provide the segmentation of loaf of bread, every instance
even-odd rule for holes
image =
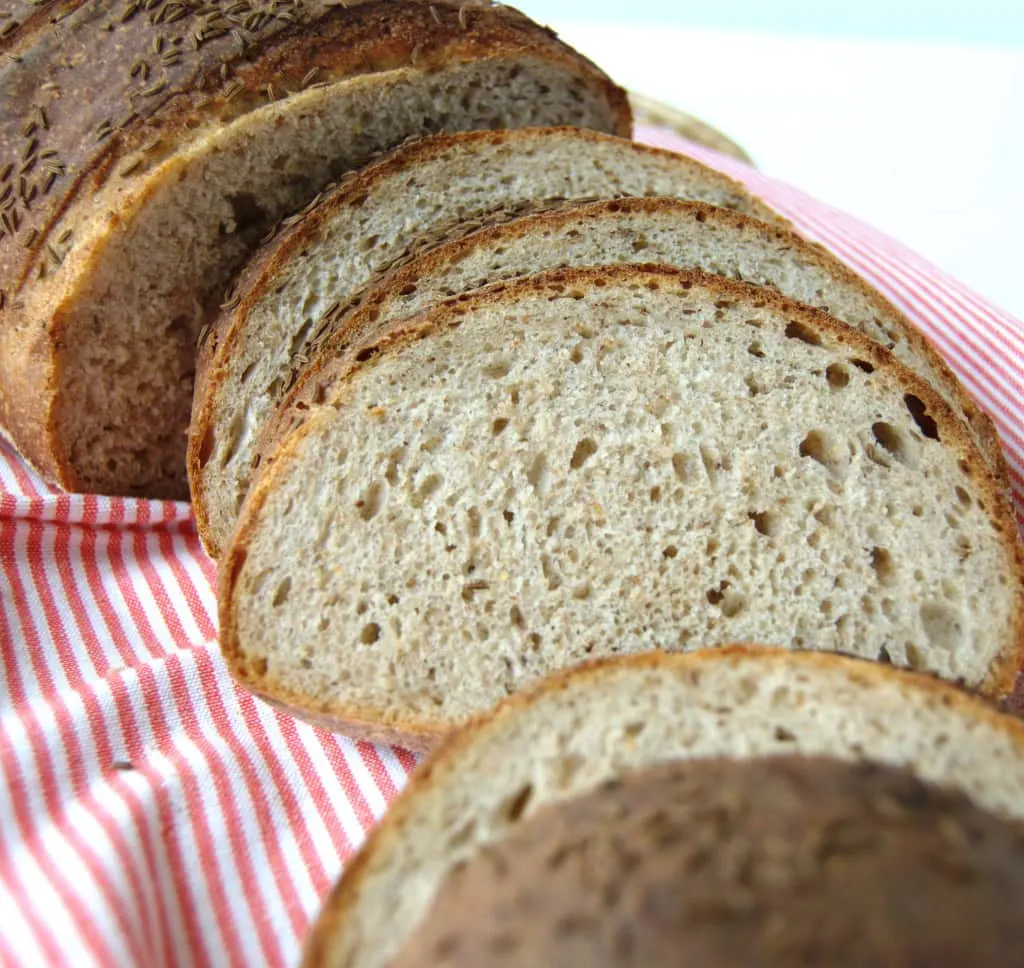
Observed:
[[[352,863],[325,905],[307,942],[305,968],[377,968],[421,965],[639,964],[896,966],[1010,966],[1020,957],[1023,922],[1011,912],[1022,903],[1024,788],[1024,723],[938,681],[851,658],[757,647],[731,647],[688,655],[655,654],[616,658],[552,678],[457,733],[425,763]],[[655,888],[670,910],[641,903]],[[660,960],[664,945],[687,956]],[[615,945],[620,933],[630,940],[626,952]],[[449,906],[462,899],[462,916]]]
[[[278,438],[298,410],[302,414],[325,396],[334,371],[343,366],[345,347],[402,317],[425,310],[431,304],[493,283],[555,268],[624,263],[657,263],[700,270],[774,289],[799,302],[821,309],[886,346],[896,357],[928,381],[963,418],[998,477],[1007,480],[1004,458],[991,421],[974,403],[938,354],[906,317],[825,249],[808,243],[783,226],[770,225],[726,209],[672,199],[630,198],[579,205],[527,216],[482,229],[432,249],[391,272],[364,291],[359,304],[326,330],[321,346],[314,346],[293,387],[265,431],[270,441]]]
[[[573,124],[628,135],[631,121],[625,94],[597,69],[542,28],[510,9],[489,4],[392,0],[354,4],[309,0],[243,0],[228,4],[194,4],[158,0],[47,4],[4,35],[0,76],[5,94],[0,112],[0,304],[0,422],[23,454],[50,479],[71,490],[186,497],[185,436],[191,405],[196,337],[221,300],[226,284],[254,245],[278,219],[302,207],[332,180],[411,136],[443,130],[514,127],[529,124]]]
[[[572,198],[659,195],[701,200],[765,218],[778,218],[734,181],[688,158],[575,128],[454,135],[411,144],[354,176],[260,251],[242,273],[232,299],[201,346],[188,459],[191,494],[200,535],[207,550],[217,558],[227,542],[250,483],[255,447],[265,420],[294,381],[297,368],[311,355],[310,344],[336,321],[336,315],[379,270],[405,258],[424,238],[461,230],[488,214],[558,204]]]
[[[660,648],[690,650],[741,638],[851,653],[933,672],[997,694],[1011,687],[1022,651],[1022,565],[1014,520],[1000,488],[964,429],[941,397],[879,345],[826,316],[759,287],[662,267],[620,266],[558,271],[492,287],[442,304],[356,347],[325,404],[284,438],[256,480],[220,570],[220,643],[234,673],[251,688],[304,714],[349,732],[421,746],[537,677],[595,656]]]

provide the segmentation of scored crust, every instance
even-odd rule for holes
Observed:
[[[336,725],[340,730],[348,720],[378,722],[417,748],[452,725],[426,716],[391,717],[382,711],[353,710],[342,701],[316,703],[267,676],[265,666],[247,661],[237,637],[235,592],[238,575],[246,559],[249,537],[259,528],[262,508],[276,481],[298,457],[302,441],[319,420],[330,420],[335,409],[343,407],[351,378],[386,354],[458,324],[461,318],[479,308],[514,303],[521,297],[545,293],[560,295],[574,287],[625,285],[659,289],[706,290],[713,300],[737,300],[755,308],[769,307],[814,333],[824,336],[850,349],[906,392],[919,398],[939,430],[942,442],[960,457],[962,471],[972,477],[987,500],[986,513],[1002,543],[1015,606],[1006,644],[979,689],[987,695],[1002,696],[1011,692],[1024,655],[1024,553],[1018,541],[1016,525],[1009,502],[963,425],[940,395],[881,346],[825,314],[794,303],[773,292],[697,272],[686,272],[662,266],[618,266],[554,271],[480,290],[441,304],[424,313],[395,323],[369,342],[354,347],[347,357],[348,365],[332,391],[329,408],[319,409],[278,442],[270,458],[265,460],[246,501],[236,532],[220,566],[219,595],[221,649],[235,677],[261,694],[271,693],[292,708]]]
[[[1004,733],[1016,751],[1024,758],[1024,722],[1004,713],[986,701],[935,678],[837,654],[795,651],[750,644],[732,644],[690,653],[653,652],[605,658],[558,672],[510,697],[450,735],[414,772],[406,787],[347,867],[327,898],[304,944],[303,968],[328,968],[333,939],[346,934],[352,911],[359,903],[363,882],[379,856],[388,854],[406,835],[415,804],[459,772],[463,755],[511,720],[528,715],[536,702],[572,690],[593,689],[597,696],[602,682],[628,670],[650,670],[666,674],[699,674],[701,666],[713,663],[736,665],[750,663],[787,665],[795,675],[804,669],[811,673],[841,670],[846,677],[869,685],[899,678],[908,689],[920,694],[929,705],[941,705]]]
[[[267,442],[281,437],[297,412],[305,411],[321,400],[344,365],[343,350],[370,335],[382,308],[419,279],[461,259],[478,248],[486,248],[528,235],[534,231],[603,218],[620,212],[650,215],[671,214],[702,222],[716,223],[796,249],[803,259],[841,279],[844,284],[858,291],[884,323],[898,328],[916,357],[934,374],[936,387],[965,418],[982,452],[1007,495],[1010,491],[1008,468],[991,418],[977,406],[936,349],[906,316],[828,250],[807,241],[784,226],[763,223],[735,211],[702,203],[665,198],[627,198],[584,203],[529,215],[482,229],[431,249],[370,284],[359,303],[343,316],[297,375],[294,385],[262,432]],[[258,442],[256,450],[258,464],[267,449]]]

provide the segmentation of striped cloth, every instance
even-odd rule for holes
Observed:
[[[214,566],[201,550],[187,504],[60,494],[40,481],[7,446],[0,445],[0,634],[3,643],[0,685],[0,963],[30,966],[61,963],[114,965],[293,965],[310,918],[346,860],[406,780],[415,758],[405,751],[356,744],[294,721],[237,689],[227,676],[216,646]],[[927,333],[996,422],[1009,456],[1019,520],[1024,494],[1024,327],[910,252],[850,218],[748,168],[690,145],[687,152],[738,177],[882,290]],[[681,145],[663,132],[644,131],[644,140],[670,147]]]

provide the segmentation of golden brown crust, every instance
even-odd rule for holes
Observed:
[[[867,684],[900,681],[906,689],[926,695],[928,701],[961,711],[966,718],[974,719],[1004,733],[1015,748],[1024,756],[1024,722],[1001,712],[988,701],[935,678],[837,654],[796,651],[750,644],[734,644],[687,653],[653,652],[605,658],[555,673],[498,704],[495,708],[450,734],[413,774],[406,788],[370,835],[329,894],[306,940],[302,965],[306,968],[327,968],[332,939],[344,932],[349,911],[357,904],[365,873],[377,854],[402,839],[412,805],[419,796],[429,794],[431,786],[458,772],[461,754],[511,718],[526,714],[538,699],[585,686],[623,670],[650,670],[668,675],[699,676],[702,669],[715,662],[736,665],[757,662],[789,665],[795,674],[802,669],[845,669],[847,677]]]
[[[8,36],[8,56],[0,64],[0,80],[7,94],[0,112],[0,194],[10,188],[14,206],[6,208],[0,232],[0,421],[28,459],[50,479],[75,490],[81,487],[64,441],[58,438],[54,401],[58,383],[63,315],[59,310],[50,318],[30,318],[22,293],[61,285],[59,268],[71,246],[82,242],[73,231],[104,185],[129,190],[146,184],[148,170],[214,126],[219,126],[302,88],[371,72],[411,66],[424,71],[500,56],[534,56],[552,64],[568,65],[612,107],[618,131],[629,131],[630,117],[626,95],[588,61],[511,8],[443,0],[430,5],[410,0],[375,0],[351,5],[319,0],[242,0],[211,16],[203,4],[140,3],[136,0],[94,0],[47,10],[67,14],[57,29],[44,16],[32,17]]]
[[[986,695],[1000,697],[1011,692],[1024,657],[1024,553],[1019,542],[1015,517],[1002,489],[965,428],[942,397],[922,379],[897,361],[887,349],[825,314],[793,302],[772,291],[697,272],[672,269],[665,266],[621,266],[558,270],[493,286],[445,302],[419,315],[398,321],[351,350],[329,400],[333,408],[341,407],[354,375],[377,364],[384,354],[448,329],[468,313],[544,292],[557,296],[575,287],[587,288],[600,279],[601,285],[631,285],[648,289],[707,290],[714,301],[739,300],[756,309],[769,308],[804,326],[819,337],[842,347],[881,372],[906,393],[916,396],[936,425],[943,444],[959,456],[963,473],[973,479],[985,498],[988,516],[1005,549],[1006,569],[1016,604],[1005,647],[978,690]],[[275,445],[272,459],[266,459],[244,505],[236,531],[223,559],[219,592],[221,647],[237,678],[257,691],[270,692],[274,684],[263,680],[264,671],[247,666],[241,656],[235,620],[237,576],[245,560],[249,540],[259,525],[263,504],[317,420],[315,416],[304,421]],[[411,716],[408,720],[387,723],[411,743],[454,726],[441,720]],[[314,708],[317,714],[341,723],[353,717],[343,701]],[[312,708],[307,697],[290,695],[287,700],[300,710]],[[355,719],[379,720],[384,714],[361,711]]]
[[[1010,495],[1009,472],[992,421],[976,405],[937,351],[905,315],[824,247],[808,242],[785,226],[763,223],[735,211],[701,203],[662,198],[628,198],[587,203],[528,216],[478,231],[435,248],[378,280],[363,296],[359,304],[332,324],[321,344],[310,353],[311,361],[298,373],[294,385],[264,429],[255,452],[261,457],[268,451],[261,441],[273,442],[284,435],[297,413],[311,408],[338,374],[345,348],[371,334],[381,304],[426,273],[435,271],[438,267],[456,262],[476,248],[519,238],[543,226],[559,227],[580,220],[596,220],[621,212],[653,215],[668,214],[681,218],[723,224],[771,243],[780,243],[799,250],[804,260],[816,264],[858,291],[872,306],[879,321],[900,331],[916,355],[936,374],[942,394],[963,413],[987,462],[1006,493]]]

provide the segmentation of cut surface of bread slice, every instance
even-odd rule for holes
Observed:
[[[378,271],[406,255],[423,235],[442,233],[489,214],[526,205],[552,205],[570,199],[632,195],[665,195],[701,200],[764,218],[778,218],[734,181],[688,158],[594,133],[564,128],[437,137],[409,145],[354,176],[264,248],[243,272],[237,286],[238,302],[224,310],[201,348],[188,456],[190,486],[200,534],[207,550],[216,558],[227,542],[250,482],[255,447],[265,420],[293,382],[296,367],[309,356],[309,344],[332,321],[329,312],[347,304]]]
[[[236,675],[257,691],[346,730],[422,744],[543,674],[599,655],[659,648],[690,650],[739,638],[850,652],[940,674],[997,693],[1010,688],[1022,652],[1021,555],[1009,506],[963,427],[937,394],[878,345],[842,324],[759,287],[660,267],[621,266],[559,271],[481,290],[404,321],[375,342],[356,347],[327,404],[285,438],[255,483],[220,573],[221,645]]]
[[[696,966],[719,968],[791,968],[820,965],[832,968],[1017,968],[1024,937],[1024,825],[982,810],[964,794],[922,782],[906,769],[820,757],[775,756],[762,758],[678,760],[619,777],[588,793],[543,806],[458,864],[439,883],[432,904],[388,968],[616,968]]]
[[[574,124],[627,134],[630,116],[624,93],[595,67],[524,16],[501,6],[383,2],[345,6],[312,0],[290,4],[287,17],[247,7],[249,23],[272,25],[253,34],[226,18],[213,27],[205,11],[180,10],[169,26],[162,14],[104,1],[85,5],[68,21],[27,31],[1,72],[16,95],[4,101],[1,153],[34,168],[31,214],[8,220],[13,230],[0,237],[6,321],[0,332],[0,418],[16,445],[50,479],[71,490],[186,497],[185,436],[191,406],[196,338],[217,309],[228,280],[275,221],[297,210],[340,175],[412,136],[443,130],[515,127],[527,124]],[[30,91],[44,103],[26,106]]]
[[[661,263],[681,268],[694,268],[753,284],[768,286],[795,300],[824,311],[886,346],[903,362],[929,382],[966,421],[998,477],[1007,477],[1001,449],[989,418],[975,404],[933,348],[905,316],[843,264],[819,246],[808,243],[789,230],[704,204],[670,199],[626,198],[530,215],[478,231],[435,248],[385,276],[365,292],[358,305],[328,334],[321,353],[317,347],[273,421],[288,421],[290,408],[306,409],[323,397],[333,369],[342,364],[344,347],[392,321],[450,297],[497,282],[555,268],[622,263]],[[266,432],[272,441],[282,430],[271,426]]]
[[[824,757],[849,763],[871,762],[905,769],[920,780],[963,793],[977,806],[1015,822],[1024,817],[1024,723],[955,688],[926,677],[840,656],[736,646],[688,655],[658,653],[616,658],[556,676],[500,705],[495,711],[452,736],[420,769],[348,868],[325,905],[307,942],[306,968],[381,968],[390,964],[425,917],[440,884],[455,866],[510,835],[517,823],[528,822],[547,806],[585,795],[610,782],[669,763],[711,759],[753,760],[764,757]]]

